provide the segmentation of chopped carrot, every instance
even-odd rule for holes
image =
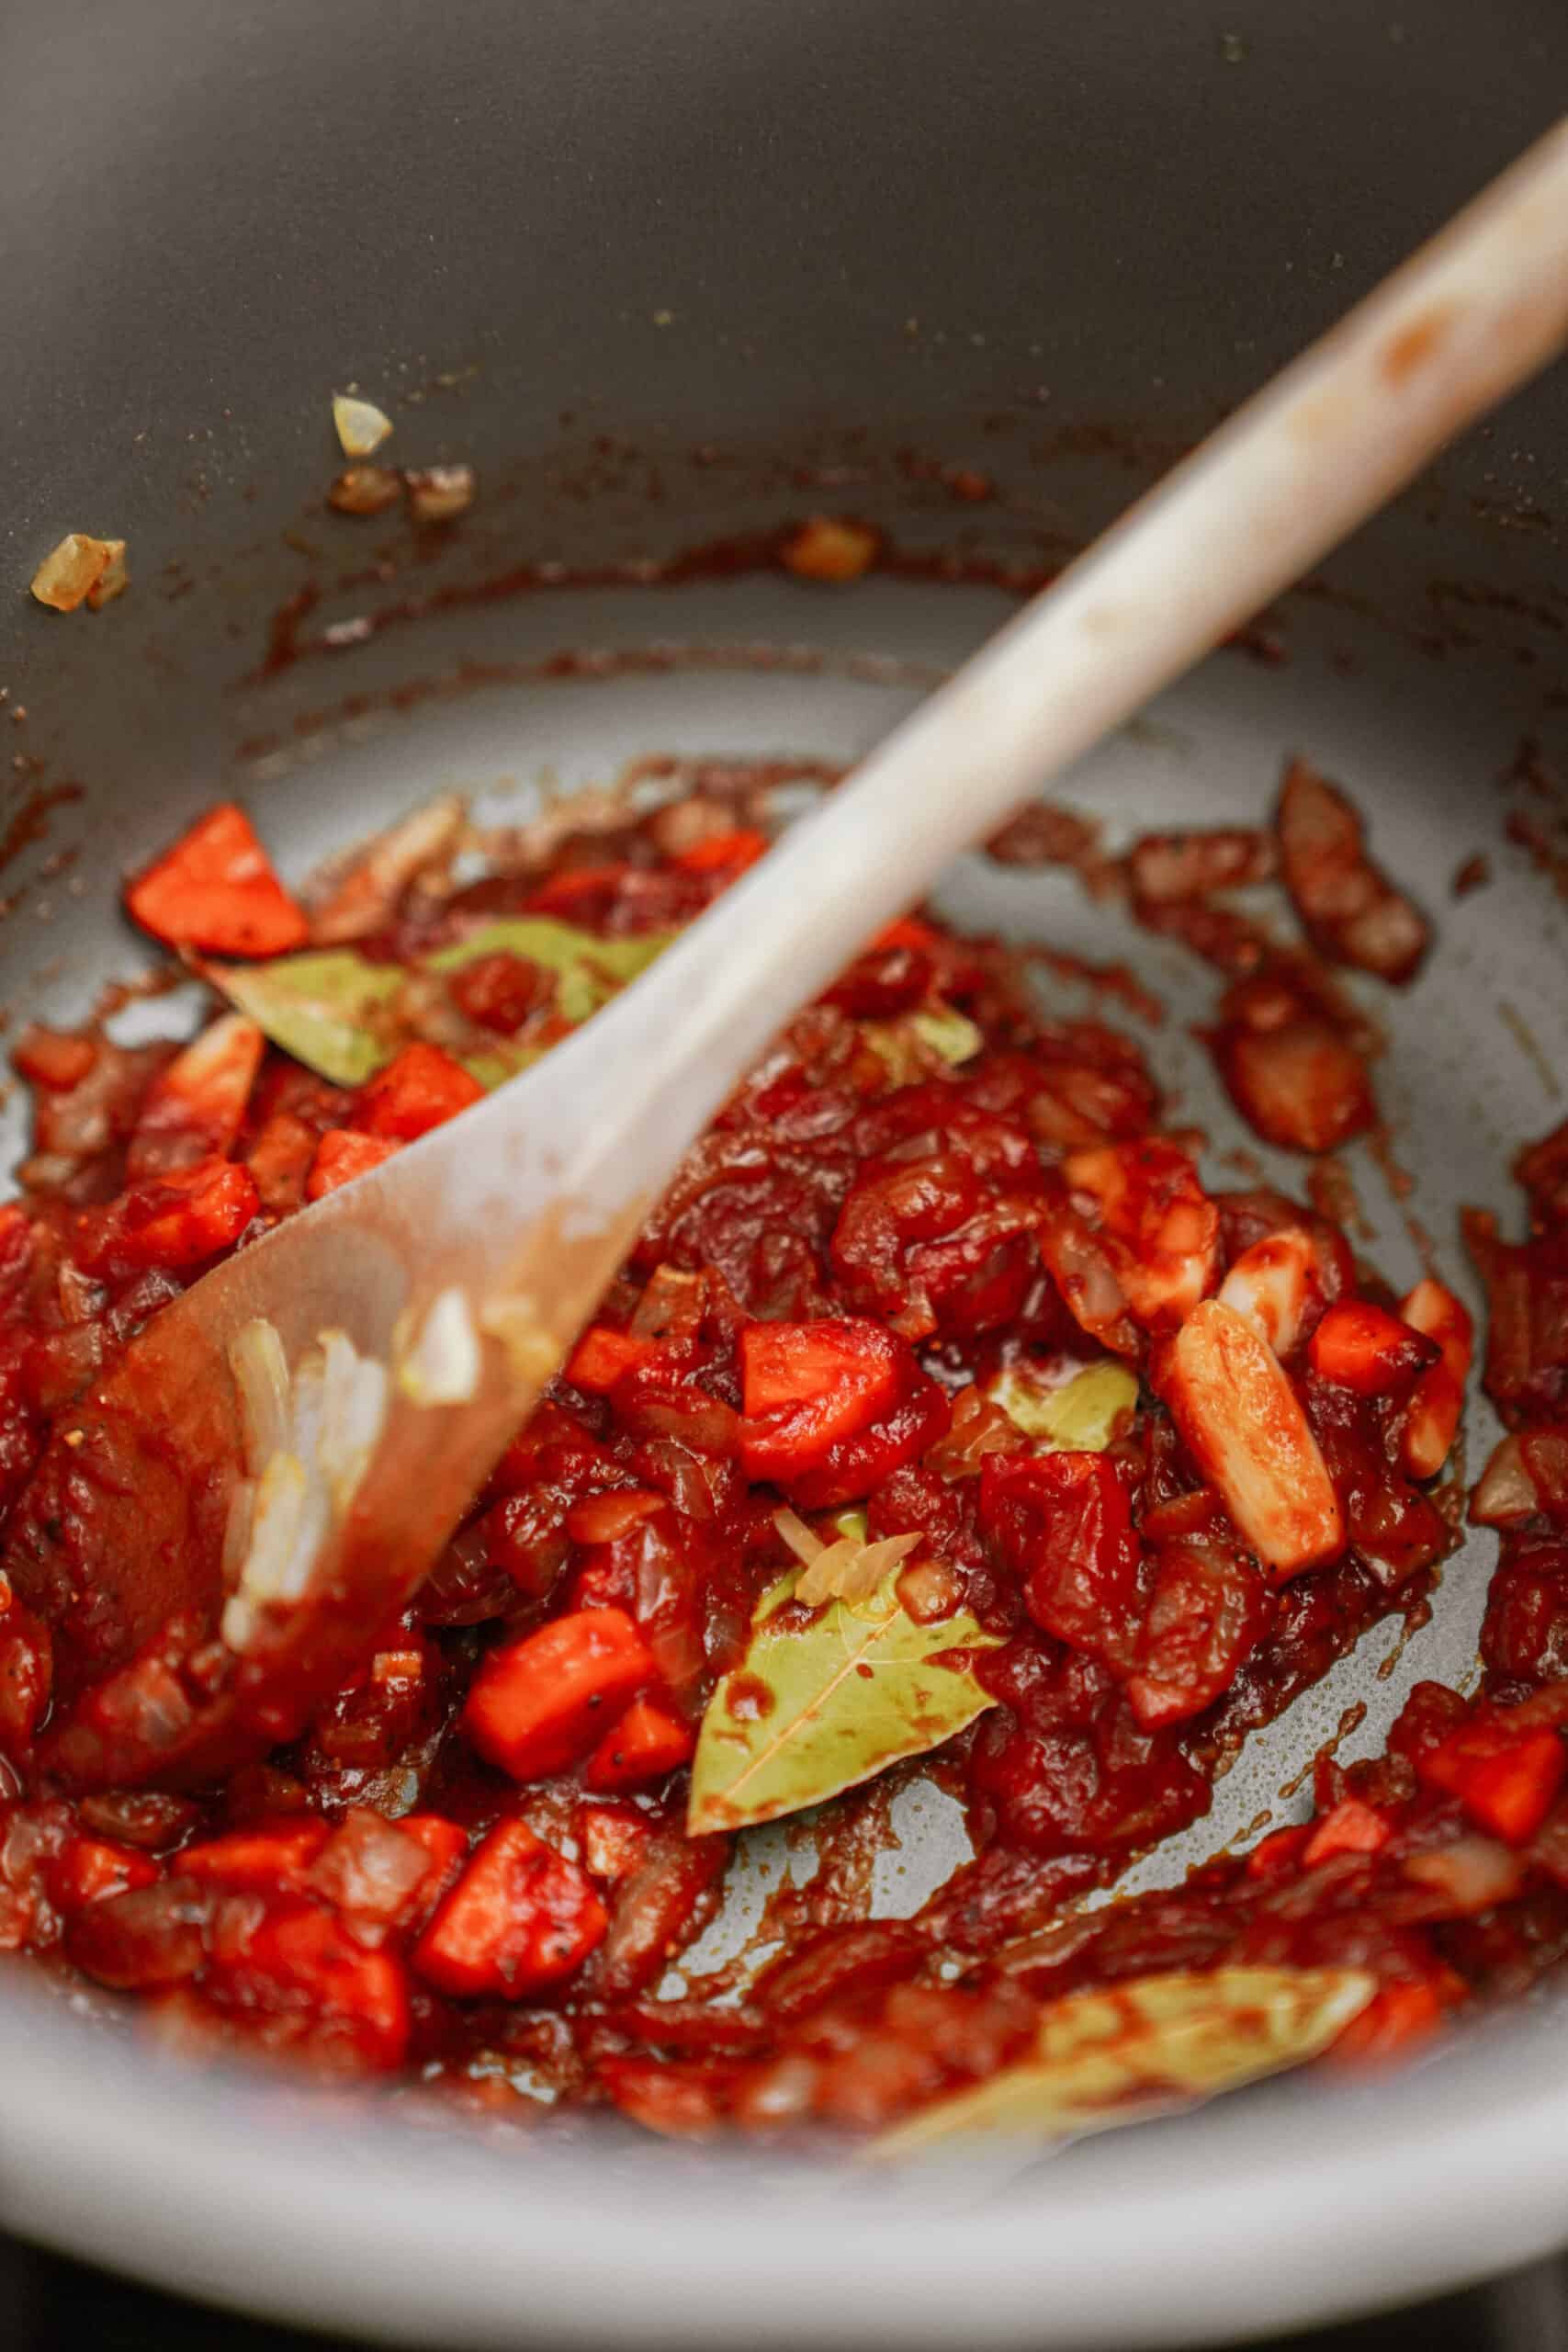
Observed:
[[[541,1779],[575,1761],[601,1739],[603,1727],[616,1719],[633,1697],[655,1679],[654,1662],[635,1623],[622,1610],[608,1607],[579,1611],[554,1620],[521,1640],[492,1651],[476,1675],[461,1720],[464,1731],[483,1755],[520,1782]]]
[[[1384,1984],[1330,2046],[1331,2062],[1372,2065],[1404,2054],[1411,2043],[1426,2038],[1440,2027],[1445,2007],[1438,1989],[1429,1981]]]
[[[127,905],[135,920],[154,936],[176,945],[245,956],[271,956],[302,945],[309,935],[306,917],[277,877],[245,813],[234,803],[221,803],[210,810],[127,889]]]
[[[1410,1385],[1433,1359],[1433,1346],[1405,1320],[1359,1296],[1331,1305],[1312,1334],[1308,1353],[1314,1370],[1320,1377],[1363,1397],[1387,1395]]]
[[[23,1030],[11,1055],[14,1069],[28,1082],[53,1091],[69,1091],[82,1082],[96,1064],[99,1048],[93,1037],[55,1030],[35,1023]]]
[[[482,1098],[485,1090],[460,1064],[439,1047],[421,1041],[405,1046],[361,1091],[355,1114],[355,1125],[363,1133],[400,1142],[415,1139]]]
[[[92,1903],[155,1883],[161,1874],[158,1864],[145,1854],[109,1841],[87,1837],[74,1838],[51,1865],[48,1879],[50,1896],[58,1909],[68,1914],[85,1907]]]
[[[229,1891],[275,1895],[281,1890],[304,1893],[310,1885],[309,1871],[331,1836],[330,1826],[318,1818],[273,1823],[233,1832],[189,1847],[176,1858],[178,1873]]]
[[[904,916],[885,926],[862,952],[865,954],[880,954],[901,949],[925,953],[939,944],[939,935],[931,926],[912,916]]]
[[[1512,1847],[1526,1844],[1544,1822],[1568,1770],[1568,1751],[1554,1730],[1513,1726],[1505,1713],[1474,1716],[1416,1758],[1418,1777],[1433,1789],[1457,1797],[1479,1826]]]
[[[741,1457],[749,1477],[788,1476],[818,1461],[836,1442],[868,1428],[897,1397],[903,1368],[901,1344],[886,1328],[866,1318],[822,1319],[799,1323],[759,1322],[747,1325],[740,1338],[745,1425]]]
[[[609,1922],[604,1906],[581,1868],[554,1851],[520,1819],[502,1822],[480,1842],[457,1883],[442,1901],[412,1953],[413,1968],[442,1991],[460,1998],[492,1995],[515,1999],[570,1976],[603,1939]]]
[[[299,1905],[265,1917],[246,1944],[234,1970],[251,1998],[265,1984],[264,2005],[276,2011],[293,2010],[310,2016],[314,2033],[352,2048],[359,2065],[391,2072],[401,2063],[408,2042],[410,2021],[407,1979],[401,1964],[388,1952],[367,1950],[332,1912],[315,1905]]]
[[[116,1262],[123,1267],[161,1266],[184,1270],[206,1261],[236,1242],[260,1209],[259,1193],[247,1168],[220,1158],[205,1158],[190,1167],[165,1170],[135,1184],[106,1211],[84,1213],[78,1255],[86,1271],[97,1271]]]
[[[1462,1303],[1444,1285],[1428,1277],[1416,1284],[1400,1304],[1401,1317],[1439,1347],[1440,1358],[1417,1381],[1407,1407],[1401,1447],[1403,1464],[1409,1476],[1421,1480],[1435,1476],[1446,1461],[1459,1423],[1473,1347],[1473,1321]]]
[[[316,1147],[305,1185],[305,1199],[316,1201],[381,1164],[400,1148],[395,1140],[340,1128],[328,1128]]]
[[[143,1100],[127,1165],[132,1177],[172,1160],[182,1150],[192,1156],[227,1154],[238,1137],[266,1042],[260,1026],[235,1012],[220,1017],[179,1054],[158,1076]]]
[[[288,1110],[273,1113],[260,1126],[244,1157],[265,1208],[276,1216],[290,1213],[301,1204],[321,1137],[303,1120]],[[370,1139],[355,1137],[357,1144]]]
[[[1373,1853],[1386,1844],[1392,1833],[1386,1821],[1376,1809],[1355,1798],[1346,1798],[1333,1807],[1314,1827],[1302,1856],[1303,1866],[1310,1869],[1341,1853]]]
[[[587,1394],[607,1395],[624,1373],[645,1361],[654,1351],[658,1342],[604,1326],[591,1326],[579,1340],[565,1366],[565,1378]]]
[[[1253,1879],[1271,1877],[1288,1869],[1298,1860],[1312,1833],[1312,1824],[1287,1825],[1267,1836],[1247,1855],[1247,1874]]]
[[[637,1700],[599,1744],[583,1772],[584,1786],[607,1794],[663,1777],[688,1760],[695,1743],[690,1727],[647,1697]]]
[[[673,863],[683,871],[698,874],[729,871],[739,875],[763,857],[771,846],[768,837],[754,828],[737,828],[707,836],[679,854]]]
[[[607,898],[618,894],[628,867],[623,863],[568,868],[552,875],[528,896],[529,911],[557,913],[570,920],[587,902],[603,894]]]

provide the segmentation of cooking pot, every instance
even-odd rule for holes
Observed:
[[[221,790],[247,797],[290,876],[445,786],[506,814],[651,751],[851,758],[1010,608],[1009,581],[1046,570],[1545,126],[1568,77],[1562,1],[1128,0],[1096,10],[1004,0],[739,5],[378,0],[130,0],[109,12],[11,0],[1,41],[5,445],[0,991],[12,1018],[73,1019],[141,956],[117,913],[118,880]],[[1481,2021],[1419,2068],[1356,2082],[1292,2081],[1034,2163],[991,2150],[908,2178],[650,2143],[613,2123],[499,2143],[417,2128],[342,2095],[185,2071],[83,2017],[14,1968],[0,1998],[6,2219],[49,2242],[237,2304],[383,2335],[638,2342],[1102,2343],[1233,2337],[1456,2284],[1559,2242],[1568,2075],[1556,2003]],[[1438,916],[1440,948],[1418,988],[1386,1012],[1390,1154],[1353,1159],[1374,1258],[1410,1279],[1419,1224],[1459,1283],[1458,1204],[1506,1201],[1511,1151],[1560,1117],[1568,1039],[1559,874],[1504,837],[1520,739],[1568,749],[1560,548],[1568,378],[1559,373],[1477,434],[1282,609],[1092,760],[1066,790],[1111,826],[1258,817],[1292,748],[1349,783],[1388,867]],[[1491,1539],[1450,1560],[1432,1612],[1386,1673],[1387,1625],[1246,1751],[1197,1829],[1137,1866],[1136,1883],[1171,1878],[1272,1809],[1328,1738],[1344,1758],[1373,1750],[1413,1679],[1471,1673]],[[1185,1033],[1209,986],[1054,876],[970,863],[942,893],[955,917],[1134,967],[1170,1005],[1154,1063],[1220,1142],[1237,1138]],[[400,463],[471,462],[480,493],[460,527],[434,536],[328,514],[330,394],[355,383],[395,416]],[[842,595],[810,590],[750,558],[784,522],[822,506],[869,517],[903,559]],[[129,540],[130,594],[65,621],[27,599],[33,566],[71,528]],[[908,1911],[957,1857],[951,1810],[914,1799],[878,1899]],[[1481,854],[1491,887],[1456,899],[1453,876]],[[1468,1423],[1472,1464],[1495,1429],[1478,1405]]]

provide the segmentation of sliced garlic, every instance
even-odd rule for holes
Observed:
[[[536,1300],[527,1294],[491,1299],[479,1308],[479,1322],[482,1333],[497,1340],[506,1351],[513,1376],[521,1383],[544,1384],[557,1369],[561,1357],[560,1342],[543,1324]]]
[[[345,1333],[334,1330],[324,1335],[321,1430],[316,1457],[338,1513],[345,1513],[368,1465],[385,1419],[389,1385],[386,1367],[373,1359],[361,1358]]]
[[[288,1433],[291,1382],[282,1340],[274,1324],[258,1317],[244,1325],[229,1346],[229,1363],[240,1394],[246,1469],[253,1478],[258,1477],[272,1455],[284,1446]]]
[[[399,1354],[397,1374],[400,1389],[416,1405],[426,1407],[465,1403],[473,1397],[478,1388],[482,1368],[481,1344],[466,1293],[453,1285],[439,1294],[425,1313],[417,1331]]]
[[[305,1352],[291,1375],[276,1327],[256,1317],[238,1332],[228,1351],[240,1398],[245,1470],[230,1497],[221,1566],[230,1592],[220,1624],[223,1639],[235,1651],[250,1648],[265,1627],[266,1611],[303,1597],[335,1525],[345,1517],[367,1472],[385,1421],[389,1383],[385,1365],[361,1355],[343,1331],[328,1330]]]

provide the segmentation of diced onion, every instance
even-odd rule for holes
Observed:
[[[921,1542],[919,1532],[908,1532],[870,1543],[847,1535],[820,1552],[805,1568],[796,1584],[794,1598],[814,1607],[829,1600],[860,1600],[870,1599],[886,1578]]]
[[[1519,1436],[1509,1433],[1499,1442],[1488,1461],[1474,1491],[1470,1513],[1473,1522],[1493,1527],[1507,1526],[1534,1514],[1542,1507],[1525,1459]]]
[[[86,600],[89,609],[96,611],[122,594],[130,583],[126,560],[126,543],[122,538],[100,543],[108,549],[108,561],[86,593]]]
[[[1403,1867],[1405,1876],[1433,1889],[1462,1916],[1485,1911],[1517,1894],[1526,1871],[1522,1860],[1495,1840],[1478,1836],[1459,1838],[1445,1848],[1427,1850],[1407,1858]]]
[[[329,893],[311,915],[311,944],[336,945],[360,937],[384,924],[403,893],[430,868],[449,858],[461,834],[467,813],[464,801],[457,795],[445,795],[415,810],[370,842],[345,868],[339,868],[332,878]],[[395,476],[391,477],[394,497],[400,489]]]
[[[773,1523],[775,1530],[788,1547],[804,1565],[809,1566],[827,1547],[811,1528],[787,1505],[773,1512]]]

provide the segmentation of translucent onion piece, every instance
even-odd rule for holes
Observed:
[[[1526,1519],[1541,1510],[1540,1500],[1529,1472],[1518,1435],[1510,1433],[1503,1438],[1494,1451],[1474,1490],[1470,1515],[1474,1523],[1501,1528]]]
[[[821,1552],[804,1570],[795,1586],[795,1598],[813,1607],[831,1600],[864,1600],[876,1591],[889,1572],[917,1548],[922,1539],[917,1532],[867,1543],[846,1535]]]
[[[118,597],[130,584],[126,559],[126,543],[122,538],[100,543],[108,548],[108,561],[87,592],[86,602],[90,609],[96,611]]]
[[[367,458],[389,436],[393,429],[390,420],[372,403],[355,397],[339,394],[333,399],[333,421],[343,450],[351,458]]]
[[[61,612],[72,612],[88,598],[89,593],[108,572],[118,554],[123,563],[124,542],[104,540],[72,532],[62,538],[39,566],[30,583],[31,593],[38,602]]]
[[[812,1529],[789,1507],[784,1506],[773,1513],[773,1525],[781,1538],[802,1563],[808,1566],[827,1548]]]

